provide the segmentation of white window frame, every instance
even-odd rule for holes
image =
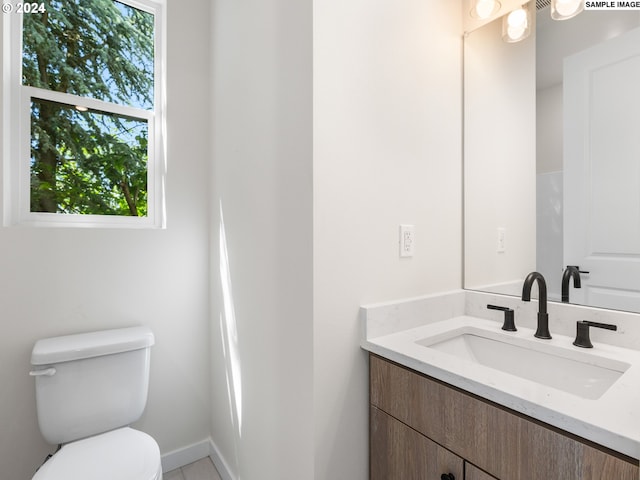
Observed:
[[[165,89],[166,42],[165,0],[117,0],[122,3],[154,15],[154,110],[146,110],[55,91],[22,85],[22,16],[27,14],[3,13],[3,117],[2,121],[4,206],[3,217],[5,226],[64,227],[149,228],[166,228],[165,190],[166,156],[164,112],[166,102]],[[30,212],[31,114],[31,102],[32,98],[116,114],[146,121],[148,130],[147,191],[147,215],[143,217],[116,215],[74,214]]]

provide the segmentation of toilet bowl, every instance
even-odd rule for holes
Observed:
[[[159,448],[157,444],[148,434],[126,427],[109,432],[66,444],[37,471],[32,480],[162,480],[162,473]]]
[[[58,444],[62,447],[38,469],[32,480],[162,480],[160,451],[156,441],[146,433],[133,429],[129,425],[140,418],[146,404],[148,388],[150,349],[154,342],[153,333],[146,327],[134,327],[44,339],[37,342],[33,348],[31,362],[34,368],[29,374],[35,377],[38,423],[44,438],[51,444]]]

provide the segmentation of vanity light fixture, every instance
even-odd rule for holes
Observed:
[[[524,5],[519,8],[512,11],[503,17],[502,24],[502,37],[505,42],[512,43],[523,40],[529,36],[531,31],[531,15],[527,5]]]
[[[550,10],[551,16],[554,20],[566,20],[572,18],[581,12],[584,8],[584,0],[551,0]]]
[[[474,0],[470,15],[475,18],[484,19],[489,18],[499,10],[501,6],[500,2],[496,0]]]

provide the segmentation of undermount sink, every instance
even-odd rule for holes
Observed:
[[[419,345],[481,365],[588,399],[597,400],[617,381],[630,366],[630,364],[589,353],[542,343],[543,341],[498,334],[477,328],[468,327],[416,341]]]

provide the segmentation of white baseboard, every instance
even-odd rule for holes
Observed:
[[[184,466],[206,457],[210,455],[210,439],[205,439],[201,441],[169,452],[162,455],[161,459],[163,472],[167,472]]]
[[[233,476],[229,467],[220,453],[217,447],[211,438],[209,438],[210,450],[210,455],[211,459],[223,480],[236,480]]]
[[[184,466],[206,457],[210,457],[223,480],[235,480],[231,474],[228,466],[211,438],[208,438],[193,444],[172,451],[162,455],[161,459],[163,472],[167,472]]]

